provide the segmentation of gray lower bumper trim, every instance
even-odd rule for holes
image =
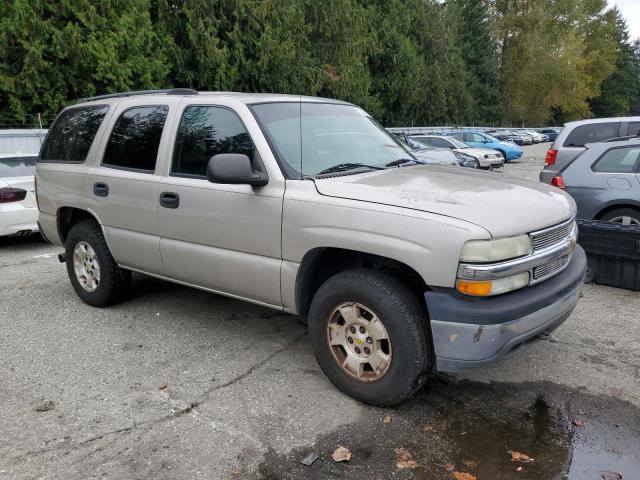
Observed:
[[[435,319],[431,320],[432,333],[436,357],[436,367],[438,371],[447,372],[456,372],[493,363],[515,352],[519,347],[536,339],[541,333],[552,331],[567,319],[574,309],[579,297],[581,285],[577,287],[555,303],[530,314],[512,321],[493,325],[478,325],[444,321]]]

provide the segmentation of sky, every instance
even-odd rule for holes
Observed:
[[[640,38],[640,0],[609,0],[609,5],[616,5],[620,10],[626,19],[628,24],[631,38],[634,39]]]

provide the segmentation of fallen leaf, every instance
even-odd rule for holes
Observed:
[[[399,469],[414,469],[418,467],[417,462],[413,458],[410,452],[402,448],[399,448],[395,450],[397,456],[397,460],[396,467]]]
[[[348,448],[342,446],[338,446],[332,455],[332,459],[336,462],[347,462],[351,460],[352,456],[352,454]]]
[[[452,473],[455,480],[476,480],[475,476],[465,472],[461,472],[455,471]]]
[[[525,454],[518,452],[509,450],[507,453],[511,454],[511,461],[518,462],[528,463],[534,461],[534,459]]]
[[[476,461],[468,460],[463,460],[462,463],[469,468],[476,468],[478,464]]]
[[[516,468],[516,472],[520,472],[524,469],[522,468],[524,467],[520,466]]]
[[[447,471],[454,471],[455,469],[455,465],[451,463],[447,463],[443,465],[443,468]]]
[[[391,423],[391,417],[390,415],[386,415],[383,420],[383,423],[387,423],[385,424]]]
[[[46,400],[35,408],[35,411],[40,412],[46,412],[54,409],[55,407],[55,403],[51,400]]]
[[[606,471],[602,471],[598,473],[600,474],[600,476],[605,480],[622,480],[623,478],[622,474],[619,472]]]
[[[576,426],[578,427],[582,427],[584,425],[584,421],[579,419],[573,419],[572,423]]]
[[[161,385],[160,385],[158,389],[161,390],[163,390],[167,388],[168,386],[169,385],[165,383]]]
[[[430,425],[424,425],[423,430],[423,432],[435,432],[435,428]]]
[[[232,468],[229,474],[229,478],[232,479],[237,478],[241,473],[241,471],[237,468]]]

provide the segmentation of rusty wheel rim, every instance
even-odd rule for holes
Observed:
[[[392,356],[391,342],[387,331],[384,325],[377,315],[369,308],[362,304],[351,302],[345,302],[334,308],[329,317],[327,325],[327,340],[329,348],[335,361],[345,373],[359,381],[366,382],[374,382],[380,380],[387,372],[391,364]]]

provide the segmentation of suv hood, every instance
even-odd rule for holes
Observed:
[[[321,195],[362,201],[407,208],[452,217],[473,223],[486,229],[495,237],[511,236],[537,230],[560,223],[575,214],[575,204],[569,195],[557,188],[500,174],[469,169],[456,169],[435,165],[396,168],[367,173],[319,179],[315,179],[316,188]]]

